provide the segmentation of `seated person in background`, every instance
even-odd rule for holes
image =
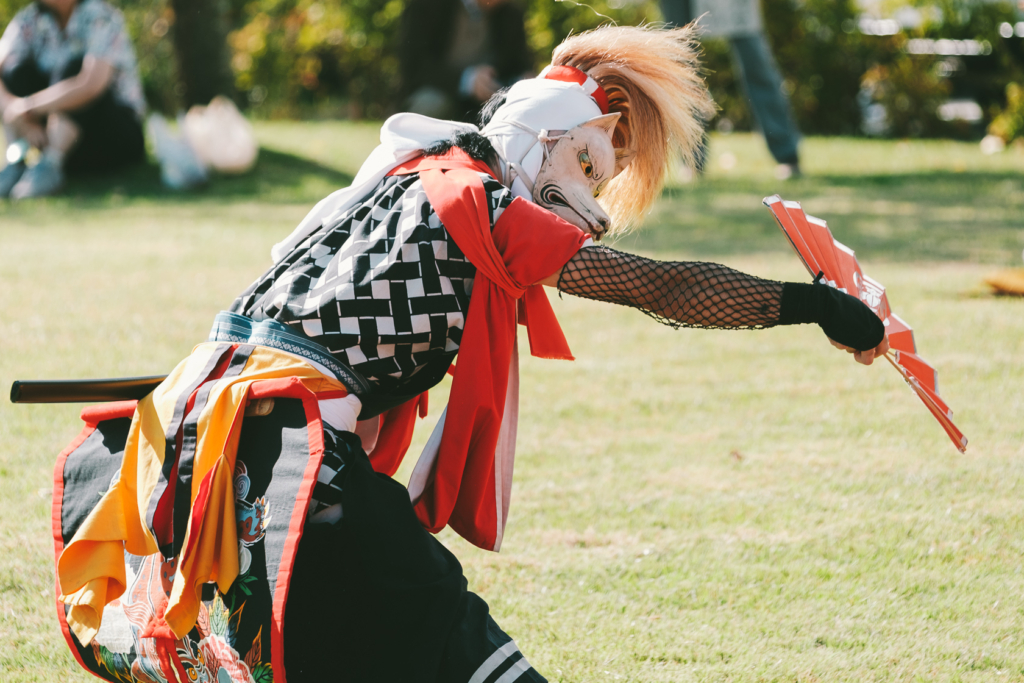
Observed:
[[[65,174],[109,171],[142,161],[145,153],[142,123],[145,105],[134,52],[120,11],[101,0],[37,0],[20,11],[9,24],[0,39],[0,110],[7,142],[6,166],[0,173],[0,197],[22,198],[54,194],[62,188]],[[24,155],[33,146],[42,152],[39,163],[27,169]]]
[[[532,62],[526,39],[524,11],[515,0],[410,0],[404,10],[400,32],[399,52],[403,106],[405,110],[436,118],[475,122],[480,107],[498,90],[532,74]]]

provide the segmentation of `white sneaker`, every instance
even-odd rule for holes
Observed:
[[[13,188],[22,177],[26,169],[25,163],[20,160],[14,163],[10,163],[0,171],[0,198],[5,198],[9,196]]]
[[[27,169],[22,177],[14,186],[10,194],[11,199],[21,199],[53,195],[57,193],[64,187],[64,174],[60,165],[54,162],[44,155],[37,164]]]
[[[799,178],[802,174],[798,163],[779,163],[775,169],[775,178],[782,181]]]

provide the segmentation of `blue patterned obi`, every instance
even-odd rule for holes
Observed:
[[[370,385],[364,377],[347,365],[337,360],[328,349],[290,327],[272,319],[256,322],[245,316],[221,310],[216,316],[207,341],[243,343],[264,346],[287,352],[315,362],[331,371],[339,381],[343,383],[349,391],[357,396],[365,396],[370,390]]]

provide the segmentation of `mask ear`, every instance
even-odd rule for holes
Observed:
[[[616,161],[615,166],[615,174],[616,176],[622,172],[629,165],[636,155],[634,150],[622,148],[615,148],[615,157]]]
[[[596,117],[588,121],[580,126],[584,128],[596,128],[605,132],[610,140],[620,117],[620,113],[616,113],[609,114]]]
[[[564,130],[548,130],[546,131],[542,131],[542,134],[547,134],[542,139],[549,153],[560,140],[563,135],[568,131]]]

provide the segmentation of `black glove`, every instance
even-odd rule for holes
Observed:
[[[884,324],[873,311],[859,299],[829,286],[816,284],[784,283],[780,305],[779,325],[817,323],[829,338],[838,343],[862,351],[873,349],[881,343],[885,335]]]

